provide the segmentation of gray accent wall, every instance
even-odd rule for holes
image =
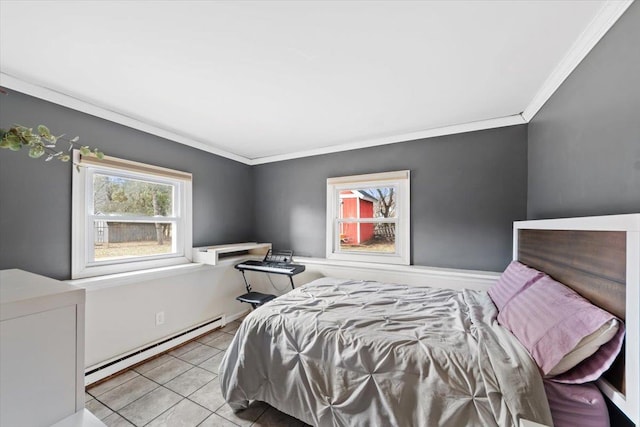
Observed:
[[[640,212],[640,2],[635,2],[565,81],[528,125],[528,215],[530,219],[631,213]]]
[[[69,137],[80,136],[80,142],[99,147],[108,155],[193,173],[193,241],[195,246],[247,241],[254,237],[253,177],[250,166],[208,153],[14,91],[10,90],[8,96],[0,95],[0,127],[7,129],[15,124],[35,127],[39,124],[48,125],[54,134],[66,133]],[[18,268],[60,279],[70,279],[71,251],[71,179],[74,171],[71,165],[53,161],[45,164],[44,159],[29,159],[26,152],[12,152],[0,149],[0,269]]]
[[[99,147],[109,155],[193,173],[193,233],[195,246],[256,240],[272,242],[276,248],[293,248],[298,255],[325,257],[326,181],[327,177],[411,169],[412,263],[418,265],[500,271],[510,261],[512,221],[525,218],[527,173],[526,126],[516,126],[427,139],[261,165],[252,167],[14,91],[8,95],[0,97],[0,126],[7,128],[16,123],[29,126],[48,125],[55,134],[79,135],[83,143]],[[15,153],[0,149],[0,268],[19,268],[60,279],[70,278],[71,234],[71,180],[74,169],[68,164],[29,159],[26,151]]]
[[[512,221],[526,219],[527,175],[527,131],[525,125],[515,126],[433,138],[259,165],[254,167],[256,198],[256,234],[259,241],[272,242],[277,248],[290,248],[299,255],[325,258],[326,200],[326,179],[330,177],[411,169],[411,248],[413,264],[427,266],[502,271],[511,259],[512,233]]]

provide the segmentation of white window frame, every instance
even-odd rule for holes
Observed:
[[[338,260],[410,265],[410,170],[398,171],[329,178],[327,180],[326,259]],[[396,226],[396,253],[390,254],[355,251],[340,251],[339,217],[340,211],[340,192],[344,190],[375,188],[382,186],[393,186],[397,189],[396,200],[396,216],[395,221],[379,219],[353,220],[349,222],[394,222]]]
[[[184,264],[191,262],[192,237],[192,175],[188,173],[107,156],[100,160],[93,155],[84,156],[77,150],[73,151],[74,162],[80,166],[78,171],[73,171],[72,186],[72,278],[76,279]],[[170,222],[176,224],[172,245],[173,253],[126,259],[93,261],[94,239],[94,229],[93,222],[96,217],[91,211],[93,195],[93,176],[97,173],[102,173],[119,176],[125,178],[140,179],[174,186],[174,215],[170,217],[163,217],[157,222]],[[126,221],[137,220],[149,223],[149,217],[129,217]]]

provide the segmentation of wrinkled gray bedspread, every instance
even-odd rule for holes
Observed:
[[[252,312],[243,322],[223,359],[219,375],[223,396],[234,410],[244,409],[252,399],[263,401],[309,424],[321,426],[517,426],[520,417],[552,426],[549,410],[538,368],[514,337],[496,322],[497,311],[486,292],[444,289],[329,278],[322,278],[296,289]]]

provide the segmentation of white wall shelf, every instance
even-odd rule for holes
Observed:
[[[242,253],[249,255],[260,255],[264,256],[272,246],[270,243],[263,243],[249,242],[243,243],[202,247],[193,248],[193,262],[213,265],[217,265],[219,263],[220,259],[229,254]]]

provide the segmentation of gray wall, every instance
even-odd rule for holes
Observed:
[[[193,173],[193,245],[217,244],[252,240],[254,233],[252,167],[111,122],[10,90],[7,96],[0,95],[0,127],[7,128],[15,124],[35,127],[39,124],[48,125],[54,134],[66,133],[70,137],[79,135],[82,143],[99,147],[108,155],[157,165]],[[71,179],[73,171],[69,164],[29,159],[26,152],[12,152],[0,149],[0,269],[19,268],[60,279],[70,279],[71,232]]]
[[[292,248],[298,255],[325,257],[326,199],[326,181],[328,177],[411,169],[411,229],[412,263],[417,265],[502,271],[511,258],[511,233],[512,221],[526,218],[527,157],[526,126],[509,127],[421,140],[261,165],[254,167],[256,191],[256,231],[258,240],[272,242],[275,247]]]
[[[532,219],[630,213],[640,212],[640,2],[635,2],[565,81],[528,125],[528,217]],[[607,400],[612,426],[631,426],[635,425]]]
[[[528,131],[528,217],[532,219],[628,213],[640,212],[640,2],[635,2],[561,86],[529,124]]]

